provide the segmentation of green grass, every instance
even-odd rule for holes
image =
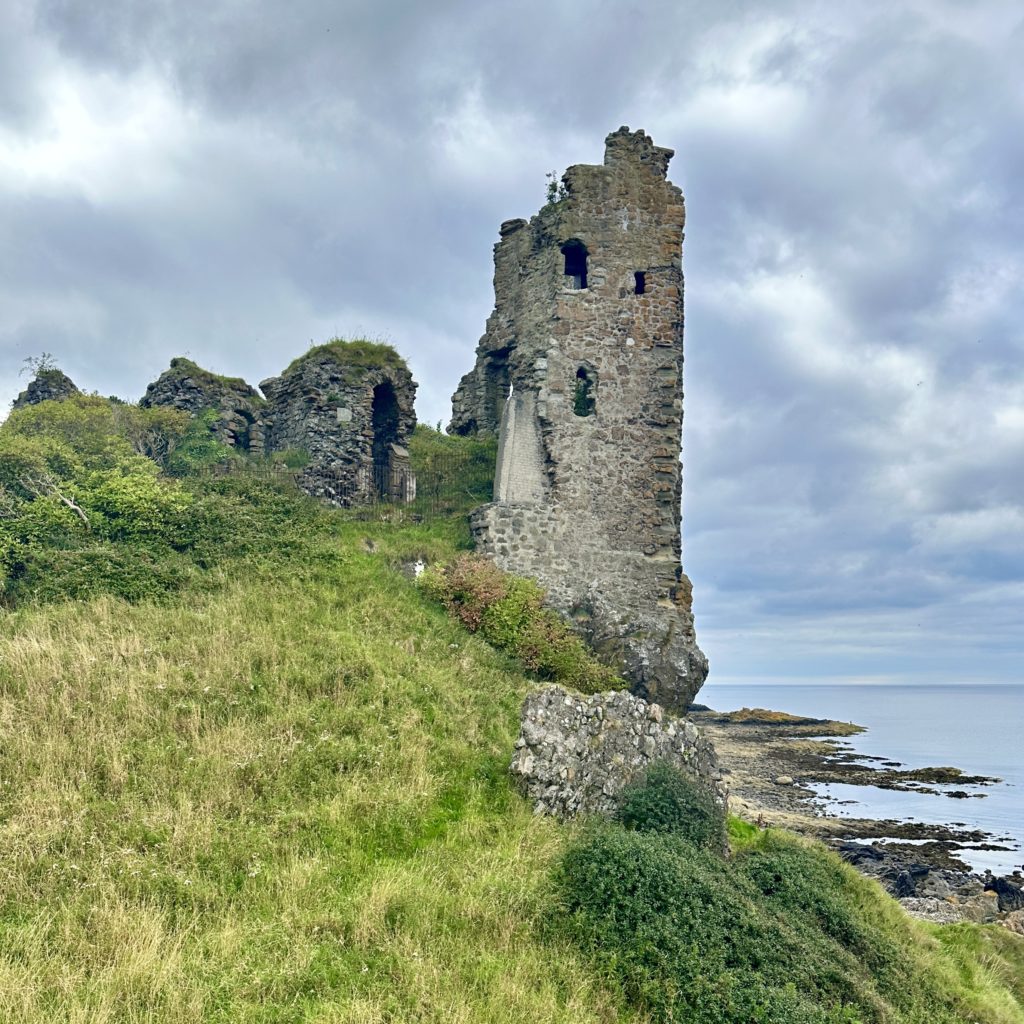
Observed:
[[[464,510],[487,485],[494,449],[418,431],[412,458],[451,516],[416,523],[409,509],[385,509],[378,523],[326,508],[258,474],[169,481],[131,447],[105,403],[89,398],[13,415],[0,430],[0,561],[5,587],[0,613],[0,1022],[174,1022],[469,1022],[830,1021],[1024,1023],[1024,941],[996,927],[930,928],[914,923],[879,889],[820,848],[730,820],[731,861],[717,854],[720,832],[680,826],[700,805],[668,792],[653,800],[632,791],[618,825],[565,825],[534,817],[507,774],[522,699],[532,684],[518,664],[466,630],[398,569],[415,558],[449,562],[470,542]],[[86,510],[88,527],[55,495],[18,484],[25,468],[48,477]],[[451,459],[465,461],[464,474],[445,475]],[[701,850],[682,840],[682,831],[711,845]]]
[[[186,357],[173,357],[170,363],[170,371],[174,376],[189,377],[203,381],[209,384],[217,384],[242,390],[247,392],[253,389],[243,378],[221,375],[200,366]],[[256,404],[262,404],[264,400],[254,392],[250,398]]]
[[[247,575],[212,593],[183,595],[171,605],[129,604],[109,598],[20,610],[4,617],[0,650],[0,1019],[7,1021],[591,1021],[635,1019],[566,942],[554,947],[538,938],[550,866],[561,848],[563,829],[533,816],[508,785],[507,763],[527,682],[512,664],[453,623],[388,566],[411,548],[444,545],[444,538],[377,532],[377,554],[365,553],[367,526],[338,522],[329,568]]]
[[[325,343],[311,347],[307,352],[293,360],[284,371],[285,375],[289,374],[307,361],[327,356],[332,358],[345,368],[349,368],[358,375],[375,368],[407,369],[407,365],[403,357],[389,344],[362,339],[350,339],[334,338]]]
[[[616,979],[634,1005],[648,1011],[654,1021],[687,1021],[693,1024],[746,1024],[751,1021],[799,1024],[1021,1022],[1024,1018],[1020,995],[1024,977],[1024,942],[995,926],[928,927],[910,919],[876,884],[862,877],[822,847],[777,830],[761,831],[739,822],[731,823],[732,859],[692,844],[693,818],[713,819],[713,813],[694,810],[681,828],[666,833],[663,815],[641,814],[643,829],[598,824],[569,842],[559,868],[556,934],[570,937],[603,975]],[[650,797],[643,805],[645,811],[658,802]]]

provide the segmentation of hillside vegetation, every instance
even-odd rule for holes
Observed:
[[[455,492],[451,516],[416,524],[398,510],[370,522],[321,506],[243,465],[228,475],[207,476],[202,467],[228,458],[194,421],[149,422],[142,410],[85,397],[14,413],[0,430],[0,1020],[14,1022],[340,1022],[941,1021],[1024,1022],[1024,942],[998,928],[931,928],[912,922],[876,887],[815,846],[732,822],[732,860],[707,843],[701,807],[660,777],[633,792],[617,823],[564,825],[536,816],[511,787],[508,770],[521,700],[535,681],[517,658],[499,652],[399,569],[409,561],[452,562],[469,541]],[[459,443],[420,432],[417,458]]]

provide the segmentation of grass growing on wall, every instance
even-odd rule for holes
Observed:
[[[403,357],[390,344],[363,339],[352,339],[334,338],[322,344],[311,346],[307,352],[293,360],[284,371],[285,376],[306,362],[326,356],[331,357],[343,367],[350,368],[357,373],[375,368],[407,369],[407,365]]]

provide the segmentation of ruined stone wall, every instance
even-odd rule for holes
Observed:
[[[58,369],[40,370],[24,390],[19,394],[12,404],[14,410],[46,401],[61,401],[73,395],[82,393],[68,376]]]
[[[264,380],[260,386],[269,403],[264,416],[268,450],[301,449],[309,453],[309,463],[302,473],[302,486],[311,494],[342,504],[358,504],[375,496],[410,501],[415,495],[415,483],[409,467],[407,446],[416,422],[414,407],[416,385],[402,360],[385,365],[368,367],[347,364],[330,351],[321,351],[300,359],[281,376]]]
[[[728,796],[714,749],[693,723],[667,715],[661,707],[622,691],[584,697],[554,685],[529,693],[522,708],[520,732],[510,766],[518,786],[533,804],[535,811],[565,818],[581,814],[610,814],[615,811],[621,791],[659,761],[666,761],[688,776],[725,811]]]
[[[475,513],[473,526],[478,548],[509,570],[538,579],[548,589],[551,602],[579,623],[597,648],[622,667],[636,693],[674,708],[685,708],[706,678],[707,664],[695,641],[688,580],[682,572],[680,531],[683,322],[681,248],[684,219],[683,194],[665,178],[672,151],[654,146],[648,135],[623,128],[607,137],[604,165],[570,167],[564,175],[565,197],[544,207],[531,221],[505,221],[495,252],[495,306],[477,350],[477,362],[453,396],[453,432],[499,431],[500,450],[495,501]],[[579,275],[579,244],[586,249],[586,278]]]
[[[140,403],[143,407],[162,406],[178,409],[195,416],[207,410],[213,410],[216,415],[213,431],[218,440],[227,445],[261,455],[265,450],[264,430],[261,419],[264,402],[262,396],[241,378],[230,378],[211,373],[187,359],[179,357],[172,360],[169,368],[155,381],[149,385]]]
[[[181,357],[172,360],[170,368],[148,387],[142,406],[170,406],[195,416],[211,409],[217,414],[212,431],[224,444],[259,455],[297,451],[306,452],[309,461],[300,473],[299,484],[309,493],[341,505],[355,505],[378,499],[408,501],[415,497],[415,480],[409,465],[407,445],[416,422],[413,406],[416,386],[404,361],[390,346],[337,340],[317,347],[292,363],[281,375],[261,382],[262,394],[241,379],[218,376]]]

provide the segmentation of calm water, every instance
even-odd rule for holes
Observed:
[[[860,685],[717,685],[710,683],[701,690],[696,700],[722,712],[745,707],[761,707],[814,717],[856,722],[869,730],[848,740],[857,753],[896,760],[911,768],[951,765],[970,774],[996,776],[1004,780],[1001,784],[977,789],[953,787],[986,794],[983,799],[961,799],[856,786],[815,786],[830,802],[830,813],[946,824],[958,821],[1008,839],[1009,852],[963,850],[961,857],[978,870],[988,868],[1003,874],[1024,862],[1024,684],[912,686]]]

